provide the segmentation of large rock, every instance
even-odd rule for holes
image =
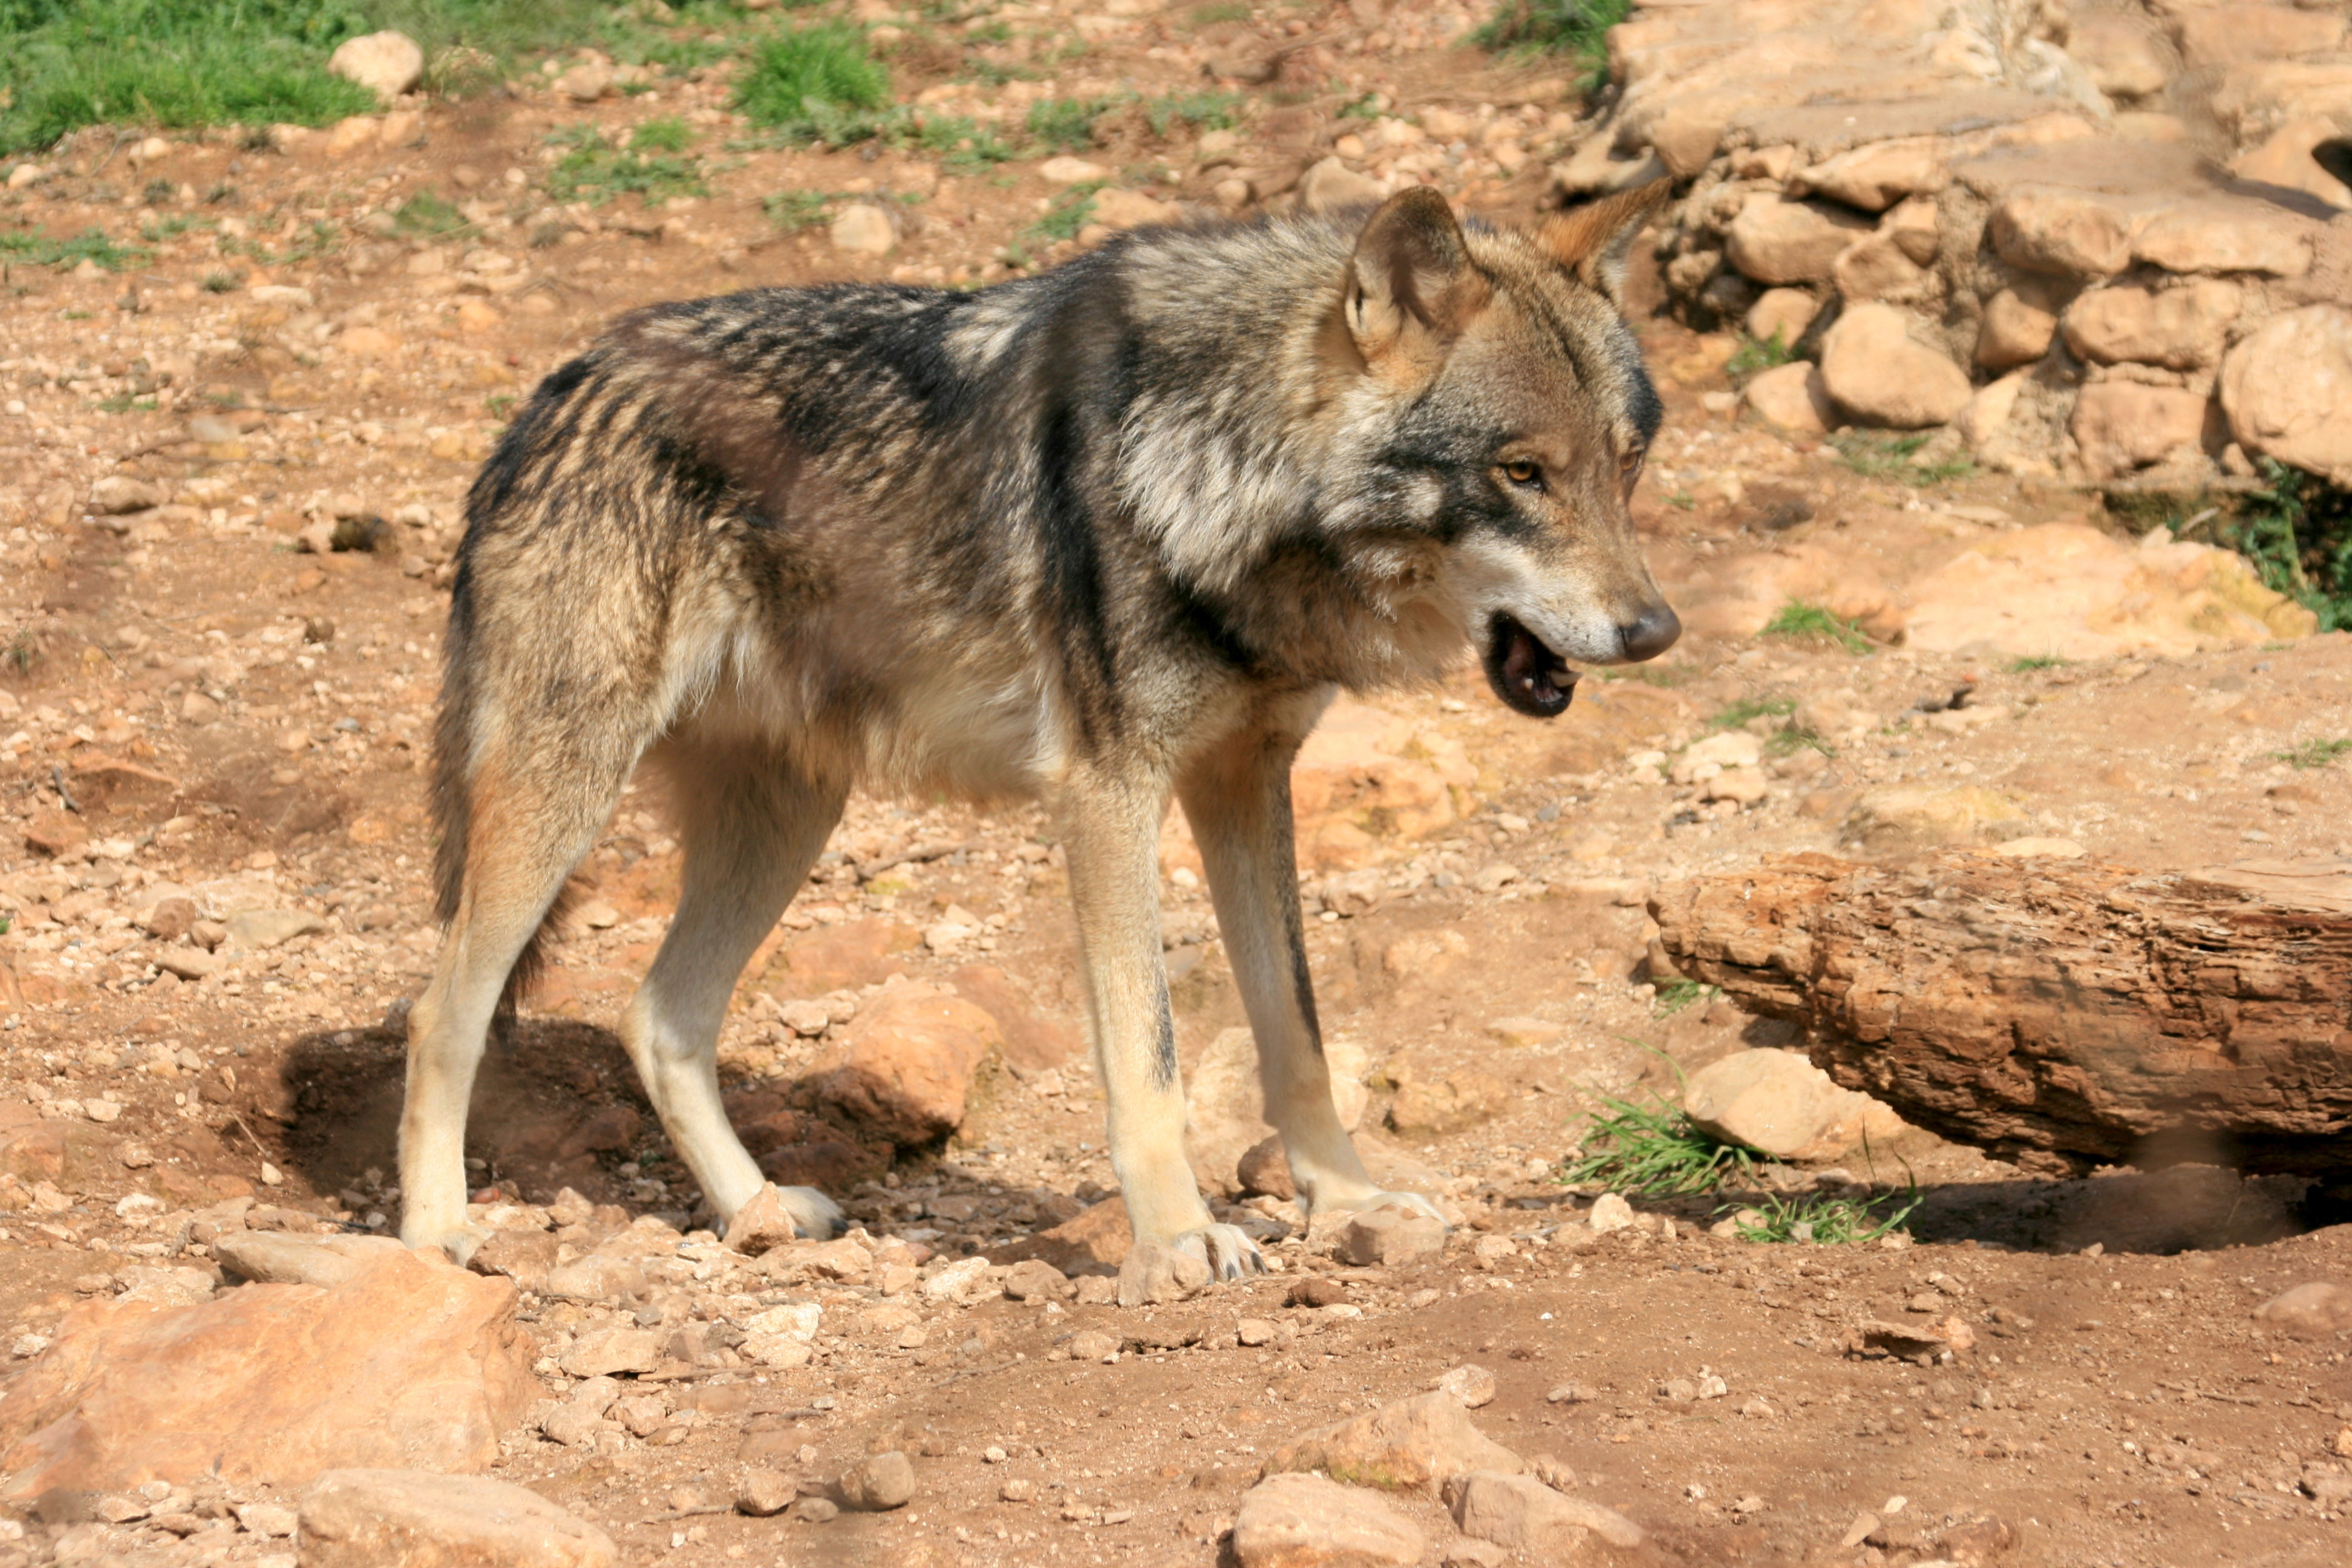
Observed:
[[[1764,371],[1752,377],[1741,391],[1746,406],[1761,421],[1789,436],[1815,439],[1825,434],[1837,418],[1818,366],[1810,362],[1797,361]]]
[[[2226,196],[2171,203],[2140,227],[2132,248],[2137,260],[2175,273],[2216,272],[2264,273],[2285,278],[2300,277],[2310,268],[2313,222],[2263,201]]]
[[[2273,317],[2233,348],[2223,365],[2220,391],[2231,434],[2246,450],[2323,475],[2340,486],[2352,487],[2352,310],[2341,304],[2319,304]]]
[[[980,1007],[955,996],[911,987],[886,992],[862,1010],[845,1036],[843,1058],[820,1083],[820,1097],[849,1120],[898,1144],[919,1145],[944,1137],[962,1123],[971,1088],[985,1058],[1003,1043],[994,1020]]]
[[[2192,69],[2324,54],[2345,47],[2346,21],[2341,7],[2315,5],[2306,10],[2280,5],[2168,5],[2185,61]]]
[[[1459,742],[1422,724],[1343,696],[1328,708],[1293,763],[1292,786],[1299,862],[1303,869],[1349,869],[1370,862],[1383,838],[1418,838],[1456,822],[1466,803],[1456,798],[1475,788],[1478,773]],[[1199,871],[1197,852],[1192,853],[1190,868]]]
[[[499,1437],[541,1394],[530,1372],[536,1344],[514,1321],[512,1282],[469,1274],[432,1253],[402,1250],[371,1260],[340,1288],[253,1284],[199,1305],[169,1310],[93,1301],[69,1310],[50,1346],[0,1402],[0,1462],[8,1498],[32,1498],[51,1488],[121,1491],[154,1480],[184,1485],[204,1478],[295,1487],[327,1468],[377,1466],[473,1472],[496,1458]]]
[[[1528,1561],[1553,1565],[1607,1561],[1612,1549],[1636,1550],[1645,1542],[1647,1533],[1625,1516],[1597,1503],[1562,1493],[1528,1476],[1477,1471],[1448,1482],[1445,1490],[1448,1505],[1463,1534],[1522,1552]]]
[[[1824,1162],[1843,1158],[1866,1142],[1882,1148],[1906,1130],[1898,1116],[1865,1096],[1842,1088],[1801,1056],[1781,1049],[1738,1050],[1693,1073],[1684,1087],[1685,1110],[1693,1123],[1714,1137],[1791,1162]]]
[[[2022,836],[2030,822],[2015,804],[1995,791],[1976,784],[1944,788],[1922,785],[1888,785],[1867,790],[1853,804],[1841,829],[1847,843],[1877,856]]]
[[[1950,422],[1967,404],[1973,390],[1967,373],[1945,355],[1912,339],[1907,314],[1887,304],[1865,303],[1850,306],[1823,335],[1821,370],[1825,389],[1832,403],[1860,423],[1910,430]]]
[[[2111,381],[2086,386],[2079,393],[2069,426],[2087,469],[2101,478],[2125,477],[2139,468],[2219,449],[2223,427],[2221,405],[2201,393],[2178,387],[2144,385],[2135,382]]]
[[[2304,1338],[2324,1339],[2352,1329],[2352,1287],[2328,1279],[2301,1283],[2264,1301],[2253,1313],[2254,1321],[2269,1328]]]
[[[2304,116],[2289,121],[2271,132],[2260,144],[2240,156],[2231,167],[2242,179],[2305,192],[2338,207],[2352,207],[2352,186],[2327,171],[2314,155],[2316,147],[2343,134],[2334,120],[2325,116]]]
[[[2042,185],[2022,184],[2006,194],[1989,217],[1987,231],[2000,258],[2023,270],[2084,279],[2104,279],[2123,271],[2132,262],[2134,240],[2161,204],[2152,198],[2126,196]]]
[[[2071,17],[2065,52],[2084,67],[2094,85],[2108,96],[2127,100],[2159,93],[2172,79],[2175,68],[2149,23],[2136,16],[2094,13]]]
[[[1337,1480],[1392,1489],[1436,1489],[1452,1477],[1480,1469],[1516,1474],[1526,1469],[1522,1459],[1479,1432],[1458,1400],[1440,1390],[1393,1402],[1366,1415],[1304,1435],[1276,1448],[1265,1463],[1265,1473],[1320,1471]]]
[[[1413,1522],[1381,1498],[1318,1476],[1279,1473],[1266,1478],[1244,1496],[1234,1523],[1231,1547],[1241,1568],[1410,1568],[1422,1561],[1428,1544]]]
[[[343,1235],[300,1235],[278,1232],[243,1230],[223,1232],[211,1244],[214,1255],[229,1275],[257,1283],[310,1285],[330,1289],[346,1283],[372,1261],[402,1249],[400,1242],[392,1237]]]
[[[1067,1275],[1113,1273],[1123,1264],[1133,1244],[1132,1227],[1123,1196],[1114,1196],[1092,1205],[1064,1223],[991,1251],[992,1259],[1003,1264],[1034,1258],[1045,1261]]]
[[[415,41],[396,30],[385,30],[347,40],[334,50],[328,61],[328,71],[368,89],[385,101],[413,90],[422,79],[425,61],[421,47]]]
[[[2241,302],[2239,287],[2222,279],[2200,278],[2159,293],[2144,287],[2103,288],[2084,292],[2066,311],[2064,326],[2068,346],[2080,357],[2098,363],[2137,363],[2186,371],[2219,363],[2229,328],[2238,316]]]
[[[1910,586],[1909,645],[1927,651],[2093,659],[2131,653],[2175,655],[2305,637],[2317,627],[2312,612],[2264,586],[2237,553],[2154,533],[2135,544],[2080,523],[2052,523],[2011,530],[1972,546]]]
[[[2039,361],[2048,350],[2057,331],[2058,318],[2053,311],[2012,289],[2000,291],[1986,302],[1975,352],[1977,362],[1990,370],[2003,370]]]
[[[605,1533],[524,1488],[497,1479],[403,1469],[341,1468],[320,1475],[300,1500],[299,1521],[301,1568],[609,1568],[620,1561],[616,1546]]]
[[[1872,230],[1858,216],[1826,204],[1788,201],[1769,195],[1751,196],[1735,217],[1727,233],[1727,254],[1733,266],[1748,278],[1770,285],[1790,285],[1828,279],[1841,253]]]

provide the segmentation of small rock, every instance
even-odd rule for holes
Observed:
[[[1210,1284],[1213,1276],[1208,1263],[1190,1253],[1150,1241],[1135,1244],[1120,1265],[1118,1287],[1118,1302],[1124,1309],[1184,1300]]]
[[[329,72],[373,90],[380,100],[388,101],[413,90],[422,80],[425,58],[420,46],[403,33],[389,29],[346,40],[332,52],[326,66]]]
[[[1584,1222],[1595,1235],[1603,1235],[1630,1227],[1635,1224],[1635,1215],[1627,1200],[1619,1194],[1606,1193],[1596,1198]]]
[[[798,1231],[780,1188],[771,1182],[762,1185],[737,1212],[727,1226],[727,1243],[730,1247],[749,1257],[758,1257],[797,1238]]]
[[[1473,1364],[1466,1364],[1451,1369],[1437,1379],[1434,1386],[1440,1392],[1450,1394],[1466,1408],[1480,1408],[1493,1401],[1497,1392],[1497,1381],[1491,1370]]]
[[[643,1294],[648,1283],[641,1267],[630,1258],[602,1253],[592,1253],[549,1270],[541,1293],[551,1297],[584,1301],[614,1303]]]
[[[2326,1338],[2352,1327],[2352,1289],[2336,1281],[2319,1280],[2302,1283],[2264,1301],[2253,1313],[2254,1321],[2273,1329],[2303,1338]]]
[[[1868,302],[1849,306],[1823,336],[1821,366],[1824,387],[1833,405],[1861,423],[1912,430],[1950,422],[1967,404],[1974,391],[1966,372],[1943,354],[1912,339],[1908,314],[1892,305]]]
[[[467,1259],[467,1267],[476,1273],[500,1275],[514,1280],[520,1289],[541,1293],[560,1253],[560,1244],[552,1234],[538,1229],[501,1228],[493,1231]]]
[[[1546,1393],[1547,1403],[1560,1404],[1590,1403],[1598,1397],[1598,1392],[1588,1385],[1572,1381],[1557,1384]]]
[[[1017,1478],[1008,1479],[1000,1486],[999,1494],[1001,1500],[1018,1503],[1033,1500],[1036,1495],[1037,1486],[1034,1480]]]
[[[1339,157],[1326,157],[1309,167],[1301,174],[1297,191],[1301,209],[1307,213],[1319,215],[1379,204],[1387,194],[1380,183],[1348,167]]]
[[[662,1336],[651,1330],[617,1328],[591,1332],[580,1338],[559,1357],[559,1364],[568,1375],[584,1378],[625,1373],[639,1373],[650,1371],[661,1362]]]
[[[555,90],[576,102],[590,103],[603,97],[613,89],[615,73],[611,63],[599,58],[592,58],[562,72],[555,80]]]
[[[395,1238],[349,1235],[299,1235],[242,1230],[223,1233],[211,1242],[212,1252],[228,1274],[242,1279],[263,1283],[302,1284],[331,1289],[346,1282],[377,1257],[403,1249]]]
[[[896,247],[896,234],[888,216],[882,208],[868,203],[849,203],[839,208],[827,231],[833,248],[845,254],[877,257],[887,255]]]
[[[1253,1145],[1239,1157],[1236,1165],[1236,1182],[1244,1195],[1261,1194],[1286,1201],[1297,1195],[1282,1139],[1277,1133]]]
[[[1065,185],[1102,182],[1108,178],[1112,171],[1099,164],[1067,154],[1048,158],[1039,163],[1037,170],[1040,176],[1052,184]]]
[[[320,1474],[301,1499],[299,1561],[303,1568],[453,1568],[458,1564],[494,1565],[498,1568],[611,1568],[620,1561],[614,1543],[604,1532],[523,1487],[488,1478],[394,1469],[337,1469]]]
[[[1117,231],[1181,222],[1183,210],[1173,203],[1161,202],[1138,192],[1114,187],[1096,193],[1089,216],[1092,221]]]
[[[1475,1426],[1459,1400],[1448,1393],[1432,1392],[1389,1404],[1367,1415],[1301,1436],[1276,1448],[1265,1463],[1266,1473],[1318,1470],[1337,1479],[1399,1490],[1439,1484],[1450,1477],[1480,1468],[1515,1474],[1525,1468],[1517,1456],[1489,1439]]]
[[[792,1509],[792,1516],[804,1523],[820,1524],[828,1522],[836,1518],[840,1510],[837,1505],[822,1496],[803,1497]]]
[[[2342,413],[2352,395],[2352,310],[2337,304],[2319,304],[2273,316],[2229,352],[2219,386],[2231,433],[2244,448],[2327,477],[2339,486],[2352,487],[2352,434]]]
[[[1340,1237],[1340,1252],[1347,1261],[1358,1267],[1391,1267],[1437,1255],[1444,1251],[1446,1226],[1430,1215],[1393,1206],[1383,1206],[1351,1215]]]
[[[1244,1496],[1232,1530],[1232,1551],[1241,1568],[1407,1568],[1422,1560],[1427,1547],[1423,1534],[1407,1517],[1376,1496],[1309,1474],[1274,1474]]]
[[[1776,1048],[1735,1052],[1691,1074],[1685,1086],[1685,1109],[1694,1124],[1713,1136],[1790,1162],[1838,1159],[1868,1140],[1882,1146],[1905,1129],[1895,1112],[1865,1096],[1842,1088],[1802,1056]]]
[[[845,1035],[842,1065],[824,1076],[818,1087],[820,1099],[854,1122],[902,1145],[934,1142],[961,1126],[970,1089],[982,1062],[1003,1044],[996,1021],[981,1008],[952,995],[912,989],[890,993],[861,1009]]]
[[[255,951],[271,950],[298,936],[320,933],[326,929],[322,917],[299,910],[247,910],[232,912],[226,921],[229,942],[238,948]]]
[[[1003,1293],[1009,1298],[1028,1303],[1066,1300],[1075,1295],[1075,1287],[1060,1270],[1041,1259],[1030,1258],[1012,1265],[1003,1280]]]
[[[1635,1551],[1646,1541],[1645,1531],[1622,1514],[1584,1499],[1565,1495],[1528,1476],[1480,1471],[1454,1478],[1444,1488],[1446,1500],[1463,1533],[1528,1554],[1532,1560],[1552,1564],[1592,1560],[1589,1542],[1594,1537],[1610,1547]]]
[[[1872,231],[1866,220],[1835,204],[1794,202],[1766,195],[1751,195],[1732,222],[1727,236],[1727,256],[1743,275],[1764,284],[1783,286],[1828,280],[1837,259],[1852,243]]]
[[[973,1257],[958,1260],[946,1266],[922,1283],[920,1292],[924,1299],[937,1302],[962,1302],[977,1300],[996,1293],[987,1286],[987,1272],[992,1265],[985,1257]]]
[[[905,1452],[894,1450],[870,1457],[843,1475],[839,1486],[847,1506],[864,1511],[883,1511],[905,1506],[916,1494],[916,1476],[910,1461]]]
[[[150,482],[124,475],[107,475],[98,479],[91,488],[90,502],[99,512],[115,515],[148,510],[162,505],[167,498],[160,489]]]
[[[793,1478],[770,1468],[754,1468],[746,1471],[738,1482],[734,1505],[739,1511],[753,1517],[770,1517],[782,1512],[790,1507],[797,1494],[797,1484]]]
[[[296,1510],[282,1505],[268,1503],[249,1503],[236,1507],[234,1511],[241,1527],[249,1532],[268,1538],[285,1538],[294,1534],[299,1522]]]
[[[1235,1334],[1237,1342],[1244,1347],[1260,1346],[1270,1342],[1277,1337],[1278,1330],[1273,1322],[1262,1319],[1245,1318],[1237,1321]]]
[[[1819,438],[1837,421],[1818,366],[1810,362],[1799,361],[1768,369],[1748,379],[1740,395],[1747,407],[1761,421],[1788,436],[1803,438]]]
[[[1098,1363],[1115,1356],[1120,1348],[1120,1340],[1101,1330],[1084,1330],[1073,1335],[1065,1347],[1072,1360]]]

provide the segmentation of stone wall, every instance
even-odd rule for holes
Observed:
[[[2352,485],[2352,191],[2327,168],[2352,132],[2352,6],[2343,0],[2242,5],[2191,0],[1637,0],[1633,16],[1610,34],[1611,86],[1602,110],[1552,173],[1555,194],[1568,202],[1667,174],[1686,184],[1659,254],[1674,308],[1698,326],[1735,326],[1792,347],[1801,361],[1751,379],[1745,402],[1751,415],[1801,435],[1845,425],[1915,430],[1943,426],[1990,467],[2087,480],[2206,481],[2266,457]]]

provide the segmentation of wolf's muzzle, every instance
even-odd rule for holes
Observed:
[[[1484,664],[1491,689],[1508,708],[1531,717],[1554,718],[1570,706],[1577,675],[1563,660],[1515,617],[1500,613],[1493,618]]]
[[[1633,621],[1622,625],[1619,629],[1620,643],[1625,658],[1631,662],[1641,662],[1655,658],[1668,650],[1678,639],[1682,627],[1678,616],[1662,600],[1645,608]]]

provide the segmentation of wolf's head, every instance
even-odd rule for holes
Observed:
[[[1674,645],[1681,625],[1654,583],[1637,546],[1628,502],[1662,411],[1620,307],[1624,256],[1643,218],[1665,193],[1662,182],[1557,216],[1531,234],[1463,227],[1435,190],[1409,187],[1374,211],[1358,237],[1322,353],[1348,387],[1351,455],[1373,504],[1359,514],[1359,526],[1398,530],[1423,544],[1424,601],[1478,645],[1495,693],[1517,712],[1549,718],[1567,708],[1575,677],[1570,663],[1612,664],[1653,658]]]

